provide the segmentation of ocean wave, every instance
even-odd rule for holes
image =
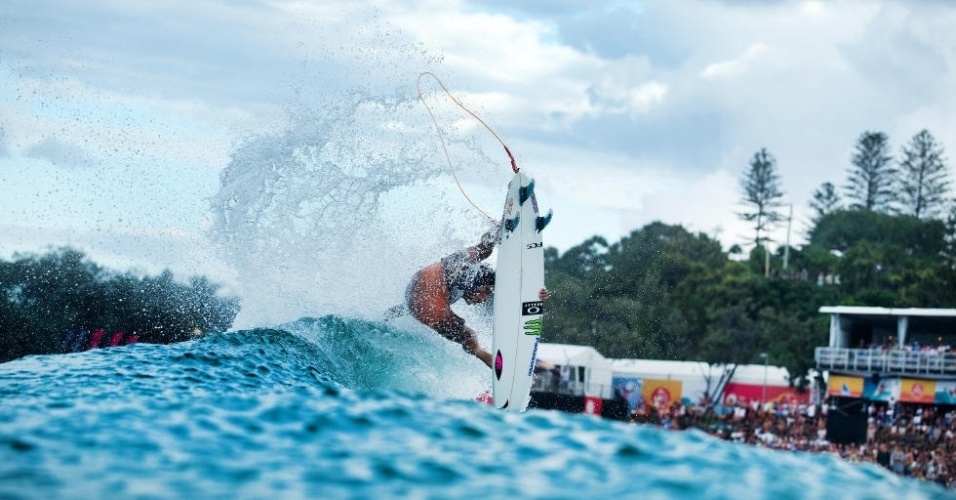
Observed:
[[[330,315],[264,328],[212,334],[202,339],[171,345],[142,344],[63,355],[31,356],[0,365],[0,497],[221,498],[367,498],[371,497],[472,498],[476,493],[491,498],[573,498],[613,496],[654,498],[950,498],[943,488],[902,478],[872,465],[850,463],[830,455],[775,451],[721,441],[698,431],[676,432],[582,415],[540,410],[517,414],[501,412],[465,397],[448,396],[472,384],[479,387],[488,376],[487,368],[434,334],[389,324]]]

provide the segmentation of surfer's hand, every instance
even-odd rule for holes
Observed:
[[[542,301],[546,300],[550,298],[550,294],[546,287],[542,287],[540,291],[539,292],[539,297]]]
[[[500,230],[500,222],[496,222],[494,227],[482,235],[480,240],[479,245],[487,247],[492,247],[499,242]]]

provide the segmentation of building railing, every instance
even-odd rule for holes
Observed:
[[[842,370],[865,373],[891,373],[903,375],[956,375],[956,354],[925,351],[885,350],[879,349],[861,349],[818,347],[815,351],[815,359],[818,370]]]

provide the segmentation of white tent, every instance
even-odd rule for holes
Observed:
[[[707,390],[707,378],[714,384],[719,380],[726,367],[722,365],[711,366],[704,362],[696,361],[673,361],[634,359],[613,359],[609,361],[614,377],[631,377],[648,379],[681,381],[683,386],[683,397],[695,402],[700,401]],[[762,385],[788,387],[788,371],[784,368],[768,365],[758,364],[756,365],[736,365],[732,382],[740,384]]]
[[[661,379],[685,380],[693,378],[704,378],[710,376],[717,379],[724,369],[722,365],[712,367],[705,362],[695,361],[674,361],[631,359],[614,359],[608,361],[615,374]],[[766,369],[766,380],[769,385],[787,385],[789,373],[785,368],[769,365],[758,364],[754,365],[736,365],[733,381],[739,383],[755,384],[763,383]]]
[[[537,354],[538,360],[564,367],[570,367],[581,368],[581,370],[575,370],[571,379],[572,389],[577,388],[583,391],[584,396],[598,396],[609,400],[612,396],[612,371],[610,362],[594,348],[589,346],[541,343],[538,347]]]

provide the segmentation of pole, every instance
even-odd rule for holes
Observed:
[[[761,403],[762,408],[766,401],[767,378],[768,362],[769,358],[768,353],[764,352],[760,354],[760,357],[764,359],[765,363],[764,378],[762,390]]]

